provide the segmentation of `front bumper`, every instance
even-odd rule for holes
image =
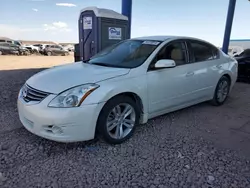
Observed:
[[[72,142],[85,141],[93,139],[95,135],[95,131],[96,127],[97,119],[102,108],[104,104],[103,103],[99,104],[85,105],[80,107],[70,108],[51,108],[46,106],[56,95],[50,95],[44,99],[44,100],[37,104],[30,105],[25,102],[19,95],[18,100],[18,111],[20,120],[26,129],[32,133],[41,137],[51,140],[61,142]]]

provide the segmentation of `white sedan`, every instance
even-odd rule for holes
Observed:
[[[236,60],[230,57],[211,44],[202,40],[186,37],[164,36],[155,36],[153,37],[144,37],[126,40],[107,48],[88,60],[47,69],[29,78],[19,92],[18,101],[18,108],[20,120],[27,130],[41,137],[60,142],[71,142],[91,140],[97,135],[102,137],[107,142],[113,144],[119,144],[130,138],[139,123],[144,124],[150,119],[160,115],[180,109],[206,101],[210,101],[216,106],[222,105],[236,82],[238,65]]]

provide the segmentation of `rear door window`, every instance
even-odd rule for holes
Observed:
[[[204,42],[196,41],[194,40],[192,40],[188,42],[190,56],[191,62],[199,62],[213,60],[218,58],[219,56],[219,54],[218,49],[211,45]]]

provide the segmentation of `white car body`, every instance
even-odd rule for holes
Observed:
[[[24,45],[25,48],[31,48],[33,50],[39,51],[41,49],[39,47],[31,45]]]
[[[42,44],[40,50],[44,50],[45,49],[47,45],[52,45],[50,44]]]
[[[79,62],[55,67],[41,72],[33,76],[25,83],[30,87],[36,90],[47,92],[49,95],[39,102],[26,102],[23,98],[24,93],[21,88],[18,98],[18,108],[20,120],[26,129],[39,136],[52,140],[62,142],[67,142],[84,141],[94,139],[98,117],[103,107],[111,98],[123,93],[129,93],[136,97],[139,101],[141,110],[140,123],[145,123],[150,119],[163,114],[213,99],[216,86],[219,80],[223,75],[227,75],[231,79],[230,91],[237,79],[237,61],[222,52],[218,49],[219,59],[210,60],[197,63],[192,63],[172,68],[161,69],[153,71],[148,71],[149,65],[161,48],[172,41],[193,39],[194,38],[167,36],[158,36],[154,37],[137,38],[137,40],[156,40],[162,42],[151,54],[142,65],[132,69],[107,67]],[[86,83],[94,83],[100,86],[85,98],[79,107],[65,108],[58,108],[48,107],[48,105],[57,95],[66,90]],[[62,131],[57,132],[58,126]]]

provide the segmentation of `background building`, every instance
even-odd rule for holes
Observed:
[[[236,46],[244,48],[242,49],[246,49],[250,48],[250,39],[232,39],[234,40],[230,40],[229,46]]]

